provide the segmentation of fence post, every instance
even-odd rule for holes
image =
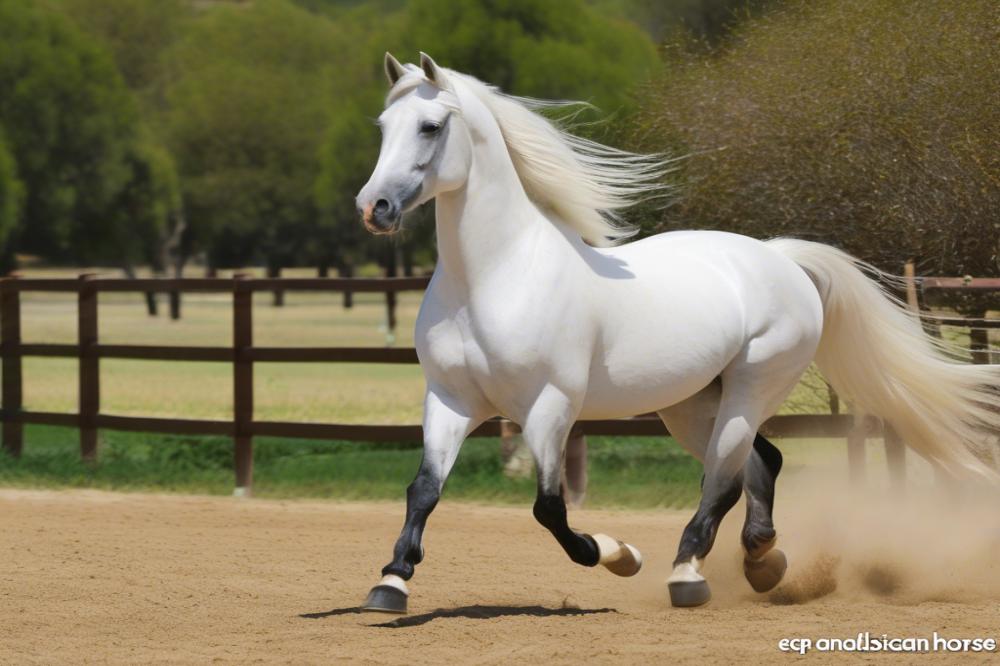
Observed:
[[[904,276],[907,306],[915,315],[919,316],[920,309],[916,285],[915,270],[915,266],[912,260],[906,262],[904,266]]]
[[[847,435],[849,477],[852,485],[861,485],[865,479],[866,471],[866,451],[867,421],[865,415],[854,412],[853,417],[853,424]]]
[[[899,434],[892,428],[891,424],[885,423],[883,427],[883,435],[890,483],[890,487],[896,492],[902,492],[905,485],[906,469],[906,455],[905,444]],[[904,269],[907,307],[919,321],[920,310],[914,264],[912,260],[905,262]],[[926,332],[928,327],[922,324]]]
[[[250,495],[252,488],[253,460],[253,443],[251,431],[253,419],[253,364],[249,354],[253,344],[252,292],[246,282],[247,274],[236,274],[234,278],[233,305],[233,339],[234,365],[233,369],[234,389],[234,459],[236,483],[233,495],[241,497]]]
[[[890,485],[894,492],[901,493],[905,487],[906,467],[906,450],[903,440],[890,424],[886,423],[884,427],[884,441]]]
[[[0,345],[3,359],[2,372],[2,405],[4,416],[2,431],[3,447],[11,456],[20,457],[23,447],[23,425],[17,418],[22,408],[22,362],[19,347],[21,342],[20,321],[20,304],[19,291],[11,284],[17,276],[10,276],[0,282]]]
[[[98,452],[98,432],[96,422],[100,407],[100,380],[99,359],[96,346],[98,342],[98,300],[96,288],[92,281],[95,276],[91,274],[79,275],[78,300],[78,341],[80,442],[81,458],[85,461],[92,462],[96,461]]]

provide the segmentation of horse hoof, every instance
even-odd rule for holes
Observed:
[[[708,602],[712,596],[707,581],[703,580],[697,580],[695,581],[677,581],[667,583],[672,605],[675,607],[694,607],[702,605]]]
[[[787,558],[780,549],[773,549],[757,560],[744,559],[744,566],[745,577],[756,592],[761,593],[769,591],[778,585],[787,570]]]
[[[407,613],[408,591],[404,582],[399,576],[385,576],[379,584],[372,588],[360,610],[364,611],[403,614]]]
[[[596,534],[592,537],[597,545],[599,553],[599,563],[618,576],[627,577],[633,576],[639,572],[643,562],[641,554],[635,547],[603,534]]]

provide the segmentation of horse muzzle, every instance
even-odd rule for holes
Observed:
[[[399,204],[386,198],[379,198],[358,208],[363,224],[368,231],[376,235],[390,235],[400,230],[401,208]]]

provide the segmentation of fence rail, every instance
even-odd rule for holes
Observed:
[[[420,425],[367,425],[254,420],[254,364],[261,362],[309,363],[314,362],[417,364],[414,348],[336,347],[258,347],[253,344],[253,293],[271,291],[378,292],[424,291],[429,278],[256,278],[240,275],[231,278],[103,279],[86,274],[77,279],[30,279],[11,277],[0,280],[0,356],[3,360],[0,417],[3,445],[10,454],[19,456],[23,448],[23,424],[38,424],[78,428],[82,459],[95,461],[98,454],[98,432],[102,429],[187,435],[211,435],[233,437],[237,494],[248,493],[252,485],[254,436],[371,441],[422,441]],[[222,420],[125,416],[101,413],[100,393],[100,359],[225,362],[233,364],[233,418]],[[232,294],[232,345],[226,346],[107,345],[99,343],[98,304],[100,292],[208,292]],[[22,360],[25,356],[75,358],[79,360],[79,409],[77,413],[31,412],[23,408]],[[78,295],[77,344],[22,343],[20,295],[24,292],[69,292]],[[776,437],[848,437],[851,468],[856,469],[865,438],[884,435],[881,422],[839,414],[776,415],[761,428],[765,435]],[[581,421],[583,434],[621,436],[662,436],[668,433],[656,415],[643,415],[630,419]],[[922,287],[937,289],[1000,289],[1000,279],[924,278]],[[491,420],[479,426],[472,436],[501,436],[501,420]],[[970,324],[964,319],[948,319],[950,325]],[[887,441],[894,439],[887,430]]]

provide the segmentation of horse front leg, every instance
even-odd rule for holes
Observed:
[[[421,543],[426,521],[438,502],[444,484],[454,464],[463,441],[479,422],[460,412],[434,392],[428,391],[425,401],[424,424],[424,452],[421,464],[414,480],[407,489],[407,505],[404,525],[394,547],[392,561],[382,569],[382,579],[370,592],[361,609],[367,611],[406,613],[409,590],[406,583],[413,575],[416,565],[422,561],[424,553]]]
[[[560,491],[562,466],[565,442],[577,415],[569,399],[557,391],[550,389],[542,394],[531,409],[523,429],[524,438],[535,459],[538,476],[538,492],[533,511],[536,520],[552,534],[573,562],[590,567],[600,564],[619,576],[630,576],[638,573],[642,564],[641,554],[636,548],[604,534],[591,535],[574,530],[569,526],[565,501]]]

